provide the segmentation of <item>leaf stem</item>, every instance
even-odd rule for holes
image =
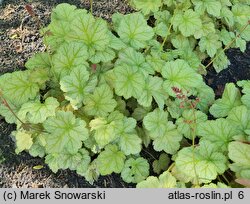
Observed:
[[[1,94],[0,97],[3,105],[8,108],[8,109],[14,116],[22,125],[26,125],[25,124],[16,114],[10,106],[6,100]]]
[[[171,22],[171,23],[168,29],[165,37],[161,45],[160,50],[161,52],[163,48],[163,47],[167,40],[168,36],[169,33],[170,35],[170,31],[173,25],[172,23],[172,19]]]
[[[236,40],[236,39],[240,37],[240,36],[244,31],[250,23],[250,19],[248,22],[240,31],[235,37],[236,38],[234,38],[227,44],[223,50],[222,50],[209,62],[204,69],[207,69],[220,55],[233,44]]]
[[[93,14],[93,0],[90,0],[90,9],[92,16]]]

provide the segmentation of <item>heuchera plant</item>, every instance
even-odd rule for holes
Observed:
[[[204,83],[201,73],[203,58],[218,56],[213,62],[218,72],[229,64],[223,50],[223,45],[238,46],[245,50],[245,40],[249,40],[249,27],[246,26],[239,37],[235,38],[246,23],[248,26],[249,1],[153,1],[134,0],[134,5],[143,11],[125,15],[113,14],[111,25],[99,18],[94,17],[84,9],[76,9],[74,5],[60,4],[54,9],[51,16],[51,23],[41,31],[44,36],[44,43],[47,48],[46,52],[36,54],[26,62],[26,70],[9,73],[0,76],[1,99],[0,112],[7,122],[16,124],[16,130],[11,134],[16,143],[16,154],[26,150],[33,156],[45,157],[45,161],[53,172],[68,168],[75,171],[91,183],[100,175],[119,174],[126,183],[137,183],[137,187],[181,187],[190,186],[223,187],[229,185],[231,180],[236,178],[250,179],[250,113],[250,81],[240,81],[237,88],[232,82],[226,85],[222,98],[216,100],[213,90]],[[142,155],[142,150],[150,145],[159,153],[159,158],[155,159],[151,165]],[[225,173],[230,170],[235,172],[235,177],[228,179]],[[149,176],[150,169],[155,172],[155,176]],[[209,113],[213,116],[215,120],[208,120]]]

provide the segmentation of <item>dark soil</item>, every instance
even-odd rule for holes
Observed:
[[[89,0],[5,0],[0,7],[0,75],[8,72],[12,72],[19,69],[24,69],[24,64],[34,53],[42,51],[45,49],[42,42],[35,19],[30,16],[25,9],[26,4],[32,5],[37,16],[44,25],[49,24],[50,15],[52,8],[62,2],[74,4],[79,8],[90,9]],[[39,158],[34,158],[25,152],[15,155],[15,145],[9,136],[16,127],[8,124],[0,117],[0,149],[6,161],[0,164],[0,187],[11,187],[55,188],[72,187],[70,188],[99,187],[135,187],[134,185],[123,182],[119,175],[113,174],[109,176],[99,178],[98,182],[91,185],[73,171],[67,170],[61,170],[56,174],[52,173],[48,167],[44,164],[44,160]],[[246,52],[242,53],[237,49],[231,49],[226,51],[231,63],[228,69],[224,70],[218,74],[215,71],[212,67],[208,69],[208,73],[204,80],[214,89],[217,97],[220,97],[224,89],[225,84],[229,82],[236,82],[245,79],[250,79],[250,43],[248,43]],[[94,0],[93,14],[100,17],[110,20],[110,16],[115,12],[127,13],[132,11],[124,0]],[[155,156],[150,149],[144,150],[143,155],[151,162]],[[43,168],[39,170],[34,169],[33,167],[41,164]]]

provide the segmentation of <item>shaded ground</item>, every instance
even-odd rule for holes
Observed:
[[[36,14],[44,24],[48,24],[51,10],[57,3],[67,2],[75,5],[79,8],[90,9],[89,0],[5,0],[0,7],[0,75],[7,72],[11,72],[15,70],[24,68],[24,62],[36,52],[43,51],[42,39],[39,34],[36,22],[27,12],[24,7],[27,3],[32,5]],[[81,187],[134,187],[134,185],[127,184],[122,181],[119,176],[114,174],[110,176],[100,178],[97,183],[91,185],[73,171],[65,170],[61,170],[56,174],[52,173],[46,165],[44,165],[43,159],[30,157],[27,153],[15,154],[15,146],[9,136],[11,132],[15,127],[11,125],[6,124],[0,115],[0,149],[6,159],[5,163],[0,164],[0,187],[30,187],[37,188],[46,187],[55,188],[70,187],[74,188]],[[250,43],[248,43],[246,52],[242,53],[237,49],[228,50],[227,54],[231,62],[229,68],[217,74],[212,67],[208,70],[208,74],[205,78],[206,82],[214,89],[217,97],[222,95],[224,85],[228,82],[234,82],[245,79],[250,79]],[[117,11],[124,13],[132,11],[123,0],[95,0],[93,8],[93,13],[108,20],[112,14]],[[150,162],[153,160],[150,149],[143,152]],[[43,165],[42,169],[36,171],[33,167],[39,165]]]

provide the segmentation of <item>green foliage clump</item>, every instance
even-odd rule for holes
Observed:
[[[45,157],[45,161],[54,173],[63,168],[74,170],[92,184],[100,175],[119,174],[125,182],[136,183],[138,187],[160,187],[211,186],[221,187],[222,183],[217,183],[228,170],[234,171],[237,178],[249,179],[249,159],[246,153],[250,148],[250,126],[249,81],[239,81],[238,85],[242,91],[231,83],[227,84],[222,98],[216,100],[213,90],[204,83],[202,76],[203,60],[209,57],[214,57],[214,65],[218,72],[229,64],[222,49],[228,45],[245,49],[245,43],[249,38],[248,26],[240,37],[234,38],[239,34],[241,27],[248,23],[249,5],[244,1],[173,1],[169,0],[159,1],[133,0],[133,5],[143,11],[125,15],[115,13],[112,18],[112,25],[84,10],[68,4],[60,4],[52,12],[50,24],[41,30],[47,50],[43,53],[37,53],[26,62],[26,70],[0,75],[1,100],[0,113],[8,123],[15,123],[18,127],[12,134],[16,143],[16,154],[26,150],[33,156]],[[151,163],[145,158],[142,150],[150,145],[160,156]],[[149,176],[151,170],[155,172],[156,176]],[[208,113],[213,116],[214,120],[208,119]],[[229,43],[235,38],[235,43]]]

